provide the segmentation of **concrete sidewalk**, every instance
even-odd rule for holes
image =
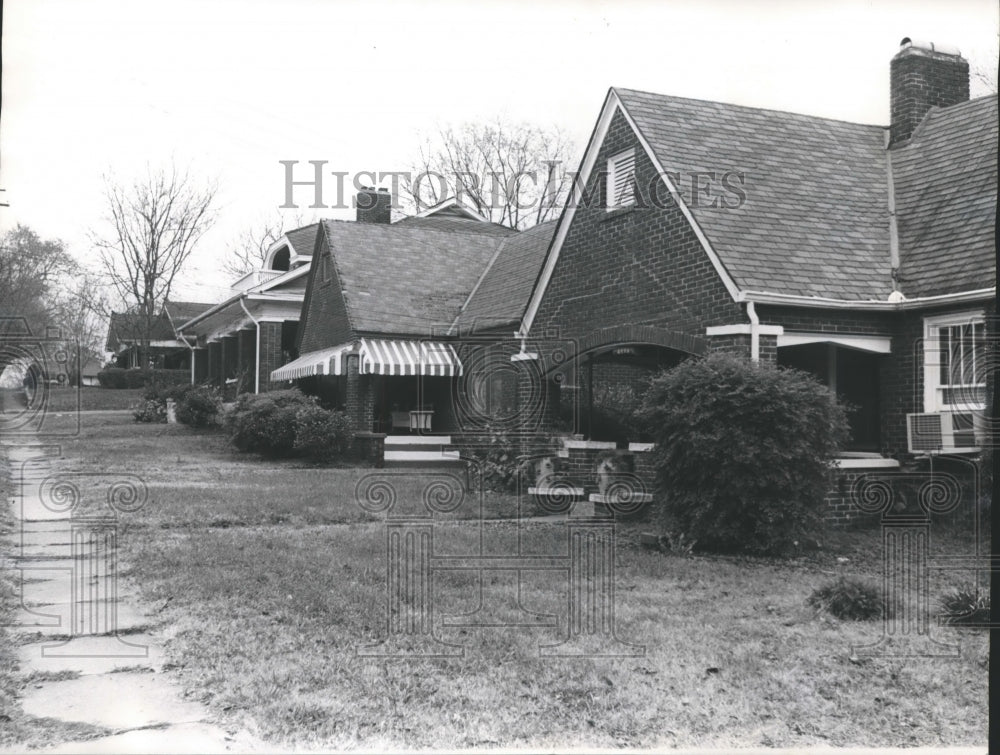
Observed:
[[[146,614],[134,596],[122,591],[117,578],[117,527],[112,516],[74,516],[73,503],[81,496],[95,493],[54,474],[42,447],[26,441],[0,444],[1,471],[12,480],[15,497],[7,502],[16,518],[15,531],[4,545],[4,565],[19,577],[21,605],[15,617],[15,630],[25,640],[19,651],[20,673],[25,677],[38,672],[21,700],[26,715],[89,724],[110,730],[112,734],[91,740],[66,742],[48,750],[54,752],[208,753],[261,751],[269,749],[248,735],[230,732],[216,723],[207,707],[185,698],[169,672],[164,672],[164,653],[155,618]]]

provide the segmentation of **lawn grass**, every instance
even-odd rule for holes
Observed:
[[[619,528],[616,603],[618,637],[646,647],[644,658],[541,659],[537,647],[565,634],[566,579],[557,572],[525,572],[519,585],[509,572],[487,572],[482,582],[469,570],[435,577],[433,606],[439,616],[469,613],[481,604],[498,624],[520,617],[515,606],[560,617],[557,627],[438,628],[439,638],[465,647],[465,657],[399,661],[361,658],[356,649],[385,637],[385,534],[378,517],[357,505],[354,485],[371,470],[323,469],[290,462],[263,462],[232,453],[221,435],[174,426],[134,424],[121,415],[94,415],[78,437],[63,442],[62,471],[102,483],[117,468],[140,476],[149,488],[149,503],[140,511],[123,517],[122,558],[127,577],[156,610],[168,637],[167,652],[189,694],[208,703],[219,716],[278,745],[332,748],[597,747],[880,745],[967,745],[985,742],[987,715],[987,637],[983,631],[938,627],[935,634],[961,645],[959,658],[852,659],[849,647],[878,639],[880,624],[840,622],[805,606],[811,590],[843,573],[877,581],[881,555],[878,530],[830,533],[819,552],[792,561],[659,554],[637,547],[639,524]],[[478,523],[475,499],[435,530],[435,551],[508,553],[517,544],[518,524],[509,520]],[[564,524],[531,522],[520,532],[523,552],[557,554],[567,550]],[[933,543],[940,553],[969,547],[962,533],[947,531]],[[489,516],[511,513],[516,504],[510,496],[492,496],[484,505]],[[401,501],[418,496],[424,482],[414,476],[396,490]],[[934,573],[932,591],[936,596],[961,576]]]

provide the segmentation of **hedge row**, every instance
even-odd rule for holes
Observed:
[[[168,386],[185,384],[190,381],[190,371],[185,369],[176,370],[156,369],[129,369],[117,367],[108,367],[100,371],[97,376],[101,388],[124,389],[143,388],[153,386]]]

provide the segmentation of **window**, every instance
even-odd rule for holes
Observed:
[[[924,406],[926,412],[980,410],[985,408],[985,381],[986,369],[984,320],[981,312],[966,312],[925,319],[924,360]]]
[[[608,159],[608,169],[605,206],[609,211],[636,204],[635,159],[635,153],[634,148],[620,153]]]

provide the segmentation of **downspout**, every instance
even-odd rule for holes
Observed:
[[[750,326],[751,344],[751,358],[753,363],[759,363],[760,353],[759,330],[760,321],[755,309],[755,304],[752,300],[747,302],[747,306],[746,311],[751,324]]]
[[[899,286],[900,260],[898,236],[898,232],[891,151],[888,146],[889,134],[888,129],[885,133],[886,149],[887,185],[888,216],[889,222],[889,243],[891,274],[892,284],[894,297],[890,301],[899,297]]]
[[[239,301],[241,306],[249,319],[254,323],[256,330],[255,359],[255,394],[259,394],[260,382],[260,322],[254,318],[245,305],[245,297],[240,297]]]
[[[179,337],[189,349],[191,353],[190,381],[190,385],[195,385],[195,348],[188,342],[183,333],[179,332],[177,334]]]

